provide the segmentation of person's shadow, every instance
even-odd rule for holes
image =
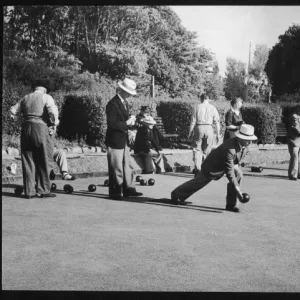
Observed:
[[[99,198],[111,201],[122,201],[141,204],[155,205],[169,207],[184,209],[189,209],[201,211],[205,212],[218,213],[222,213],[225,209],[213,207],[194,205],[190,204],[193,202],[186,201],[182,204],[176,205],[171,203],[171,199],[165,198],[161,198],[157,199],[148,197],[124,197],[124,200],[114,200],[110,199],[108,195],[100,193],[94,192],[89,192],[86,190],[80,190],[78,191],[73,191],[73,193],[68,195],[73,196],[82,197],[82,196],[94,198]],[[11,192],[2,192],[3,196],[15,198],[22,198],[27,201],[29,200],[24,197],[24,194],[20,195],[16,195],[15,193]],[[11,184],[5,184],[1,187],[11,188],[15,188],[23,185]],[[62,194],[66,194],[64,190],[58,189],[50,192],[57,194],[57,195]],[[37,197],[33,199],[38,199]]]

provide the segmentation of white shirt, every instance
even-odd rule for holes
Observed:
[[[194,125],[205,124],[212,125],[213,123],[215,124],[220,121],[219,120],[219,114],[216,108],[212,105],[206,100],[204,102],[196,105],[193,110],[192,117],[190,125],[190,127],[194,127]]]

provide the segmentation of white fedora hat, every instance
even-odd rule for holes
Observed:
[[[136,87],[136,83],[133,80],[126,78],[122,81],[119,81],[118,83],[119,87],[128,93],[132,95],[136,95],[136,90],[135,92]]]
[[[240,127],[239,132],[238,130],[235,134],[238,138],[246,140],[256,140],[257,138],[254,134],[254,127],[252,125],[246,124],[242,124]]]

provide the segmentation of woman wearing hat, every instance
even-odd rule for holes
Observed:
[[[231,101],[231,107],[226,114],[225,117],[226,130],[224,136],[224,141],[231,138],[235,137],[235,132],[237,132],[240,126],[244,123],[241,112],[240,110],[243,104],[243,102],[241,98],[237,98]]]
[[[244,155],[246,148],[250,145],[251,141],[258,139],[254,134],[254,127],[247,124],[242,124],[240,128],[236,133],[234,138],[227,140],[217,148],[211,151],[202,164],[202,168],[195,178],[177,187],[171,194],[171,202],[176,204],[180,201],[184,201],[193,194],[204,187],[212,180],[218,180],[226,174],[229,181],[227,185],[226,206],[226,210],[234,212],[239,212],[238,203],[243,197],[240,187],[242,178],[242,172],[239,167],[239,165]]]
[[[134,153],[139,154],[143,161],[143,174],[152,174],[156,172],[156,166],[159,173],[165,173],[163,157],[160,153],[162,149],[160,145],[159,145],[163,138],[162,134],[159,131],[155,124],[156,124],[155,120],[150,116],[150,109],[146,106],[142,106],[140,114],[136,117],[137,121],[136,124],[138,129],[137,130],[134,146]],[[154,148],[159,156],[156,157],[152,156],[151,151],[152,148]]]
[[[109,174],[109,198],[116,200],[122,200],[124,196],[140,196],[143,194],[136,191],[133,171],[130,166],[130,157],[128,139],[128,127],[135,124],[135,116],[129,116],[127,100],[130,97],[136,95],[136,85],[134,81],[126,78],[122,81],[118,82],[117,93],[108,103],[106,107],[107,125],[107,129],[105,143],[107,147],[107,154]]]

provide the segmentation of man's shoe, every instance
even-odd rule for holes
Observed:
[[[178,205],[179,203],[179,199],[174,197],[171,197],[171,199],[170,203],[174,205]]]
[[[68,174],[70,173],[65,173],[62,177],[63,180],[74,180],[77,178],[75,176]]]
[[[240,209],[238,207],[234,206],[230,206],[226,205],[226,209],[227,211],[236,212],[236,213],[240,212]]]
[[[289,176],[289,180],[293,180],[296,181],[298,179],[295,177]]]
[[[41,194],[41,196],[39,197],[43,198],[47,198],[56,197],[56,194],[50,193],[46,194]]]
[[[142,194],[144,193],[136,192],[130,192],[128,193],[124,193],[122,194],[126,197],[136,197],[144,195]]]
[[[109,198],[113,200],[124,200],[123,196],[121,195],[110,195]]]
[[[53,181],[54,179],[55,181],[55,174],[53,168],[50,172],[49,179]]]

